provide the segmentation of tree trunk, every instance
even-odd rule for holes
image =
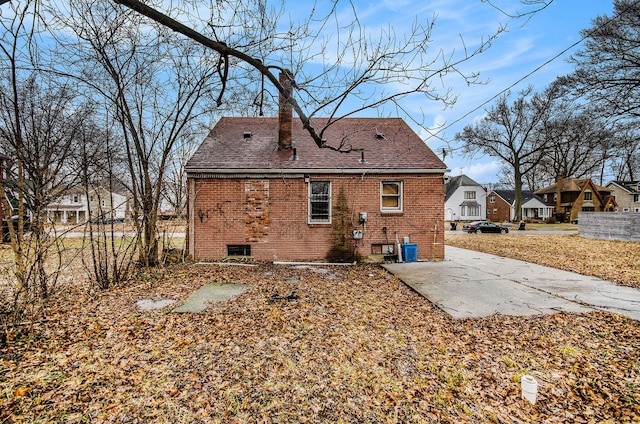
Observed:
[[[515,220],[520,222],[522,219],[522,174],[519,168],[519,164],[514,165],[515,192],[515,200],[514,204]]]

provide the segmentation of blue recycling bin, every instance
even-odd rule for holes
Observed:
[[[402,247],[402,251],[403,261],[406,262],[417,262],[417,245],[415,244],[403,244]]]

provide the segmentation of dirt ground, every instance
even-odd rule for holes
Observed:
[[[301,267],[260,264],[255,267],[179,265],[139,274],[129,285],[91,296],[80,287],[59,293],[33,321],[10,331],[0,353],[0,423],[48,422],[289,423],[489,422],[504,423],[553,422],[639,422],[640,413],[640,323],[615,314],[601,313],[522,317],[493,316],[485,319],[454,320],[376,265],[341,267]],[[169,308],[148,312],[141,311],[135,303],[143,299],[180,301],[205,283],[247,283],[254,287],[235,299],[212,305],[201,314],[175,314]],[[520,378],[531,374],[539,383],[536,405],[521,398]],[[277,296],[291,295],[292,301],[277,300]]]

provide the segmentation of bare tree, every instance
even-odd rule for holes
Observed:
[[[616,134],[613,147],[615,152],[612,166],[618,177],[626,176],[630,178],[637,177],[640,167],[640,163],[637,159],[637,153],[640,149],[640,139],[635,131],[629,129],[637,128],[640,117],[640,34],[638,28],[638,18],[640,14],[640,3],[635,0],[615,0],[613,16],[599,16],[592,21],[592,27],[580,32],[585,39],[584,48],[571,57],[571,61],[576,67],[573,73],[559,79],[560,83],[572,89],[574,94],[587,100],[598,115],[613,123]]]
[[[632,122],[619,123],[616,127],[613,138],[614,142],[612,162],[612,169],[617,180],[637,181],[640,173],[640,129]]]
[[[543,123],[542,128],[543,135],[549,143],[549,148],[547,153],[542,159],[534,173],[540,175],[544,179],[553,181],[558,177],[593,178],[601,173],[613,153],[613,145],[614,137],[605,120],[591,109],[564,97],[552,109],[548,120]]]
[[[0,40],[0,78],[7,89],[0,92],[0,142],[8,159],[6,173],[0,182],[5,222],[9,223],[8,228],[14,259],[14,272],[16,279],[15,313],[19,314],[34,296],[47,298],[63,267],[62,249],[47,217],[47,207],[71,185],[76,181],[76,175],[65,163],[74,148],[78,129],[83,119],[74,88],[63,79],[53,78],[38,71],[45,63],[46,56],[41,54],[36,42],[41,26],[36,2],[27,1],[10,5],[11,11],[6,19],[3,14],[0,21],[4,31]],[[8,202],[9,196],[14,198],[15,210]],[[28,212],[32,218],[29,223]]]
[[[168,164],[162,192],[162,200],[165,206],[170,207],[172,215],[182,218],[186,217],[186,202],[187,198],[186,189],[186,164],[201,142],[200,138],[200,133],[193,133],[184,137],[182,142],[176,147]]]
[[[127,182],[133,201],[133,221],[138,233],[137,248],[140,264],[150,267],[158,263],[157,217],[167,166],[176,146],[201,116],[209,111],[209,100],[220,91],[219,79],[215,79],[219,57],[213,57],[203,48],[176,37],[161,26],[150,29],[132,12],[125,13],[118,7],[106,2],[74,2],[66,12],[58,15],[61,24],[75,32],[77,39],[62,40],[68,53],[64,60],[75,60],[77,67],[70,70],[108,104],[119,126],[112,136],[121,138],[124,148],[129,178]]]
[[[500,27],[469,51],[462,41],[462,53],[430,49],[434,19],[425,23],[413,22],[407,34],[397,37],[391,26],[374,37],[362,25],[354,8],[350,22],[344,12],[338,17],[336,1],[323,13],[318,3],[310,9],[313,13],[298,24],[290,23],[285,30],[278,31],[282,14],[265,8],[264,2],[256,0],[240,0],[229,2],[233,13],[221,13],[220,2],[211,3],[212,15],[207,27],[198,31],[136,0],[114,0],[219,53],[220,57],[218,72],[223,87],[217,99],[219,103],[223,101],[228,83],[227,79],[234,68],[247,69],[249,81],[262,81],[263,91],[273,87],[286,98],[310,135],[319,147],[348,152],[351,148],[347,138],[329,143],[323,135],[332,123],[345,117],[370,109],[376,109],[391,104],[396,108],[403,110],[402,100],[409,97],[451,105],[457,100],[455,94],[437,84],[445,75],[456,74],[469,84],[480,83],[478,73],[464,74],[460,69],[461,64],[482,53],[505,28]],[[293,86],[292,92],[279,82],[278,72],[286,72]],[[331,26],[336,39],[331,41],[323,30]],[[311,72],[307,65],[311,62],[317,64]],[[320,115],[325,118],[316,123],[313,118]]]
[[[640,118],[640,34],[638,28],[638,18],[640,14],[640,3],[636,0],[614,0],[614,16],[600,16],[594,19],[592,27],[580,32],[586,41],[583,49],[572,56],[571,61],[576,67],[574,73],[563,79],[566,84],[572,86],[581,95],[585,96],[595,105],[600,105],[599,111],[606,116],[615,116],[625,119],[635,119]]]
[[[510,167],[515,185],[515,200],[516,220],[521,219],[521,212],[523,181],[523,177],[536,168],[548,150],[550,143],[541,131],[541,125],[547,120],[551,106],[557,94],[553,91],[548,90],[541,94],[532,94],[534,90],[530,87],[521,93],[513,103],[509,104],[508,93],[501,96],[480,121],[472,125],[465,126],[463,130],[456,134],[456,139],[465,143],[463,150],[467,155],[472,156],[479,153],[498,158]]]

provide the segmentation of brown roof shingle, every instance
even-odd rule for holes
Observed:
[[[317,147],[298,119],[293,121],[293,145],[296,149],[298,160],[291,160],[292,150],[278,150],[278,118],[238,118],[226,117],[220,119],[187,164],[187,172],[195,173],[200,172],[232,171],[241,172],[292,172],[303,170],[342,170],[346,172],[376,170],[443,172],[447,170],[446,166],[401,118],[345,118],[332,124],[325,132],[323,136],[329,146],[338,146],[343,140],[346,148],[363,149],[366,163],[360,163],[361,155],[360,151],[343,153]],[[312,122],[317,128],[323,120],[317,119]],[[253,135],[246,139],[242,136],[247,131]],[[384,138],[376,138],[376,133],[384,134]]]

